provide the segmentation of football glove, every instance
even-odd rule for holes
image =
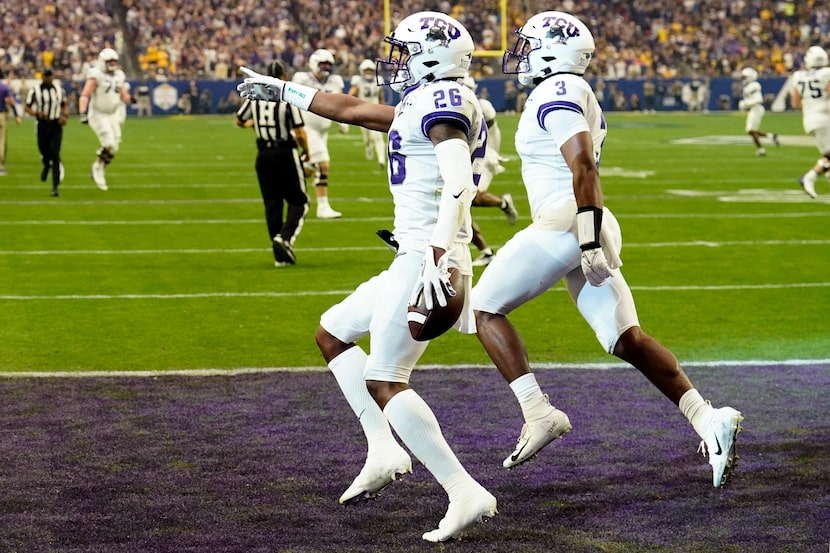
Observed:
[[[88,124],[88,114],[86,113],[80,113],[79,115],[80,123],[83,124]]]
[[[611,276],[611,268],[601,247],[600,240],[603,212],[602,208],[594,206],[579,207],[577,213],[577,232],[581,251],[581,267],[587,281],[594,287],[602,286],[605,280]]]
[[[610,270],[609,264],[603,252],[602,248],[598,247],[591,249],[583,250],[581,256],[581,267],[587,281],[593,286],[598,287],[603,285],[605,280],[612,276]]]
[[[253,100],[269,101],[278,102],[282,100],[282,90],[285,84],[284,80],[260,74],[246,67],[242,66],[239,70],[248,77],[236,87],[242,98]]]
[[[409,303],[417,306],[420,294],[424,294],[425,307],[429,310],[433,309],[433,290],[439,306],[443,307],[447,306],[447,296],[451,297],[455,296],[456,292],[450,282],[446,252],[440,257],[437,264],[434,260],[433,247],[427,247],[421,266],[420,277],[411,295]]]

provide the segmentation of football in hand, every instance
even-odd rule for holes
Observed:
[[[424,295],[419,295],[417,304],[408,306],[407,320],[411,336],[417,341],[427,341],[435,338],[452,328],[461,315],[465,300],[465,294],[460,271],[456,267],[449,270],[451,283],[456,292],[455,296],[447,297],[447,306],[441,307],[433,295],[433,309],[427,310],[425,306]]]

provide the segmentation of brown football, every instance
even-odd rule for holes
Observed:
[[[451,328],[456,322],[460,316],[463,308],[465,299],[461,272],[456,268],[450,268],[450,281],[457,294],[452,297],[447,297],[447,305],[443,307],[439,306],[437,301],[433,296],[433,310],[426,310],[423,294],[419,297],[418,305],[409,305],[407,316],[408,324],[411,335],[417,341],[426,341],[436,338]]]

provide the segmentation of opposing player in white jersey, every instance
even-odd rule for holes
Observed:
[[[104,48],[99,55],[97,65],[90,67],[79,101],[80,118],[82,123],[88,123],[98,138],[99,144],[91,170],[91,176],[97,187],[102,190],[108,190],[105,174],[105,168],[112,160],[118,151],[121,142],[124,108],[130,102],[129,87],[124,73],[118,66],[118,55],[112,48]]]
[[[479,102],[488,130],[488,138],[484,161],[482,167],[476,195],[473,201],[473,207],[499,207],[505,214],[510,225],[517,223],[518,213],[511,194],[506,193],[501,196],[497,196],[488,190],[493,178],[505,170],[501,163],[502,159],[500,155],[501,139],[501,132],[497,120],[497,111],[489,99],[478,97]],[[492,259],[495,253],[488,244],[478,224],[473,220],[472,227],[473,231],[472,244],[477,247],[480,253],[473,261],[473,266],[486,266]],[[468,74],[462,82],[476,93],[477,84],[474,78]]]
[[[529,460],[543,447],[572,428],[568,415],[550,405],[531,372],[526,347],[507,316],[514,310],[564,280],[572,299],[604,349],[638,368],[665,396],[678,405],[700,436],[714,470],[713,482],[716,488],[729,481],[736,459],[735,442],[742,414],[729,407],[714,409],[694,388],[673,354],[641,329],[630,288],[620,271],[621,232],[614,215],[604,206],[599,177],[600,158],[607,131],[606,121],[591,87],[582,77],[594,53],[594,39],[585,24],[568,13],[549,11],[532,16],[518,31],[517,46],[505,53],[503,69],[506,74],[517,74],[521,85],[535,84],[520,118],[514,142],[522,163],[522,174],[534,222],[511,238],[484,270],[471,294],[479,339],[518,399],[525,421],[516,448],[502,463],[509,469]]]
[[[366,58],[359,64],[359,74],[351,76],[349,94],[370,103],[383,103],[383,88],[377,83],[376,68],[376,63]],[[376,158],[379,168],[384,169],[386,161],[386,141],[383,132],[361,127],[366,160],[370,161]]]
[[[822,156],[808,172],[800,178],[800,182],[807,195],[816,199],[815,183],[818,176],[822,174],[830,175],[830,105],[830,63],[826,52],[821,46],[812,46],[806,52],[804,58],[805,69],[796,72],[793,77],[793,87],[791,91],[791,104],[794,109],[800,109],[802,113],[804,131],[813,137],[817,148]]]
[[[449,508],[436,529],[422,535],[426,541],[437,542],[456,537],[475,522],[496,515],[496,499],[465,470],[444,438],[434,412],[409,385],[412,370],[428,344],[413,340],[407,327],[407,305],[422,291],[428,299],[435,290],[439,304],[455,292],[449,282],[448,267],[457,267],[463,276],[462,286],[469,291],[472,275],[470,251],[470,207],[476,189],[474,168],[484,155],[487,130],[475,94],[460,82],[469,68],[475,43],[465,28],[451,16],[436,12],[420,12],[406,17],[385,40],[390,44],[389,58],[378,62],[378,73],[391,76],[383,81],[403,96],[396,106],[369,103],[349,95],[318,92],[312,88],[253,74],[238,87],[243,97],[277,98],[330,119],[388,132],[388,180],[394,203],[394,232],[399,249],[390,267],[360,285],[355,292],[323,314],[315,340],[363,429],[368,443],[367,460],[359,474],[339,500],[347,505],[374,497],[400,475],[411,471],[410,455],[395,440],[389,425],[444,488],[449,497]],[[472,313],[467,304],[455,328],[466,333],[474,332]],[[369,335],[369,355],[355,342]]]
[[[310,112],[305,119],[305,124],[309,148],[309,159],[306,165],[313,169],[315,193],[317,203],[316,214],[318,218],[328,219],[341,217],[342,213],[334,210],[330,205],[328,194],[328,182],[331,160],[328,148],[328,134],[332,121]],[[345,86],[342,76],[332,73],[335,60],[331,52],[324,49],[317,49],[310,55],[308,64],[309,72],[296,72],[291,80],[295,83],[328,93],[343,93]],[[347,126],[343,125],[341,131],[347,130]]]
[[[756,147],[756,156],[766,156],[766,151],[761,142],[761,137],[769,138],[776,146],[780,145],[777,134],[760,130],[765,111],[763,94],[761,85],[758,81],[758,73],[754,68],[746,67],[741,70],[742,92],[742,98],[739,102],[739,109],[747,112],[745,130],[752,139]]]

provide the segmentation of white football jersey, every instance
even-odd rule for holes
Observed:
[[[555,212],[555,207],[561,200],[574,197],[572,173],[560,151],[561,146],[571,137],[582,131],[590,132],[593,140],[595,161],[599,167],[602,146],[607,133],[607,125],[602,111],[590,86],[581,76],[570,74],[560,74],[544,80],[529,95],[515,135],[515,147],[522,160],[522,173],[528,196],[532,217],[535,221],[549,213]]]
[[[96,87],[90,98],[89,110],[90,114],[94,113],[109,114],[114,114],[123,103],[121,99],[121,91],[127,81],[124,73],[120,68],[111,73],[104,71],[97,67],[91,67],[88,72],[87,79],[96,81]]]
[[[797,71],[793,76],[793,85],[798,91],[801,98],[803,122],[805,133],[811,133],[820,128],[830,126],[830,93],[827,88],[830,84],[830,67]]]
[[[340,94],[344,92],[345,84],[341,76],[334,74],[330,74],[325,80],[321,81],[311,72],[297,72],[290,81],[314,88],[321,91]],[[319,132],[326,131],[333,124],[331,120],[319,116],[309,111],[304,114],[305,125],[310,128]]]
[[[395,110],[395,115],[388,133],[388,172],[390,188],[395,204],[394,233],[399,242],[412,241],[425,243],[430,240],[437,218],[444,183],[439,168],[434,146],[428,134],[431,127],[437,123],[450,122],[464,129],[472,157],[474,178],[477,184],[486,145],[487,133],[480,106],[473,92],[456,80],[440,80],[421,85],[405,93]],[[469,243],[472,235],[470,214],[468,210],[456,239],[457,242]]]
[[[760,83],[756,81],[743,85],[742,95],[743,103],[745,109],[748,109],[756,105],[763,105],[763,98],[762,89]]]
[[[377,83],[374,75],[368,79],[361,75],[356,75],[351,77],[350,81],[350,85],[357,88],[357,97],[367,102],[376,104],[379,103],[380,91],[381,87]]]

